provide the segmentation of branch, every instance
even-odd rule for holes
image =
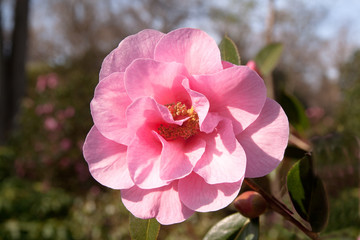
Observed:
[[[286,206],[273,196],[268,193],[264,190],[252,180],[248,178],[244,178],[246,179],[244,180],[248,186],[262,195],[267,202],[269,207],[281,215],[290,222],[292,223],[313,240],[319,240],[319,237],[317,233],[315,233],[308,229],[292,216],[293,212],[286,207]]]

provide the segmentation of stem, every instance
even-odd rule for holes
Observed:
[[[311,151],[311,146],[306,142],[300,138],[291,133],[289,137],[289,143],[290,143],[298,147],[303,150],[307,151],[307,152]]]
[[[289,209],[286,206],[273,196],[268,193],[264,190],[252,180],[248,178],[244,178],[246,179],[244,180],[248,186],[262,195],[267,202],[269,207],[281,215],[287,220],[293,224],[313,240],[319,240],[319,237],[317,233],[311,231],[304,226],[297,220],[292,216],[293,212]]]

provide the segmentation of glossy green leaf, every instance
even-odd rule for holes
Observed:
[[[254,60],[255,60],[257,66],[263,76],[266,76],[272,72],[278,63],[279,60],[282,54],[283,49],[283,45],[279,43],[273,43],[266,46],[259,51]]]
[[[288,173],[287,180],[287,185],[290,197],[295,209],[302,218],[310,223],[313,232],[319,232],[325,227],[328,217],[328,205],[326,193],[322,183],[321,179],[314,175],[311,156],[308,155],[296,163],[295,163]]]
[[[312,193],[312,201],[310,202],[309,213],[309,222],[312,228],[312,231],[317,232],[319,232],[324,229],[327,223],[329,215],[329,210],[327,197],[325,189],[323,184],[320,178],[316,177],[314,179]]]
[[[234,240],[258,240],[259,238],[259,218],[255,218],[248,221],[241,230]]]
[[[241,63],[240,56],[238,52],[238,50],[235,44],[228,36],[224,36],[224,37],[221,42],[220,41],[219,47],[221,54],[221,59],[225,61],[227,61],[236,65],[240,65]]]
[[[240,214],[239,213],[235,213],[223,219],[213,226],[207,233],[204,238],[204,240],[229,240],[234,238],[234,237],[238,232],[244,225],[248,219],[244,217]]]
[[[130,214],[130,231],[131,239],[134,240],[156,240],[158,236],[160,228],[160,224],[155,220],[157,219],[145,219],[147,220],[137,218]]]
[[[309,126],[309,121],[305,113],[305,110],[300,101],[294,96],[289,94],[284,91],[282,91],[279,96],[278,99],[279,104],[281,105],[285,112],[288,117],[290,123],[294,126],[297,131],[302,132],[308,128]]]
[[[287,180],[287,185],[290,197],[296,210],[303,219],[308,220],[308,210],[310,205],[312,185],[313,180],[314,176],[312,170],[311,161],[310,157],[307,156],[302,159],[296,163],[293,166],[288,173]]]

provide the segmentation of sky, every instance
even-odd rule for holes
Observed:
[[[328,15],[322,25],[319,29],[319,34],[323,36],[328,38],[332,36],[336,33],[336,29],[345,26],[349,28],[351,40],[355,42],[360,47],[360,20],[359,16],[360,12],[360,0],[316,0],[308,2],[316,7],[317,6],[324,6],[329,9]],[[286,1],[282,0],[280,1]]]
[[[338,29],[344,26],[348,28],[350,41],[357,47],[360,47],[360,19],[359,15],[360,11],[360,0],[315,0],[311,1],[304,1],[309,5],[315,8],[320,7],[324,7],[330,10],[318,30],[319,35],[327,39],[333,37],[337,33]],[[11,0],[5,0],[2,9],[3,20],[7,28],[11,27],[11,23],[12,15],[9,7],[9,3],[15,3]],[[39,8],[35,7],[45,0],[31,0],[32,5],[31,5],[33,13],[32,16],[39,16],[38,14],[34,14],[35,11],[43,11],[44,9]],[[259,0],[259,4],[260,8],[259,10],[260,14],[266,14],[266,8],[269,0]],[[277,8],[284,6],[290,0],[274,0]],[[218,5],[220,1],[208,1],[213,2]]]

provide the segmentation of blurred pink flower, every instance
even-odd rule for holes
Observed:
[[[65,151],[69,150],[72,144],[71,140],[67,138],[65,138],[61,140],[60,144],[60,148],[64,151]]]
[[[75,109],[72,107],[67,107],[64,112],[65,119],[66,118],[70,118],[74,116],[75,114]]]
[[[322,118],[325,114],[325,112],[323,108],[319,107],[311,107],[306,109],[306,113],[307,117],[313,120],[318,120]]]
[[[59,124],[58,123],[56,119],[52,117],[47,117],[44,122],[44,126],[46,130],[52,131],[56,130]]]
[[[53,89],[57,87],[59,81],[58,80],[58,76],[56,74],[52,73],[52,74],[47,75],[47,86],[51,89]]]
[[[281,161],[288,141],[289,127],[287,117],[278,103],[266,97],[266,90],[262,78],[247,66],[237,66],[221,61],[220,52],[215,41],[201,30],[185,28],[176,30],[166,34],[153,30],[145,30],[126,38],[104,60],[100,73],[100,81],[96,87],[91,109],[94,124],[85,141],[83,151],[92,176],[103,185],[116,189],[121,189],[121,196],[125,207],[137,217],[146,219],[155,217],[161,224],[171,224],[183,221],[189,217],[196,211],[202,212],[213,211],[223,208],[232,202],[240,190],[244,177],[261,177],[272,171]]]
[[[36,87],[37,92],[41,93],[45,91],[47,87],[51,89],[53,89],[57,87],[59,82],[58,77],[55,73],[49,73],[51,74],[43,75],[38,76],[37,80]]]
[[[49,103],[45,103],[47,104],[38,105],[35,110],[36,114],[39,115],[48,114],[53,112],[54,108],[53,104]]]
[[[263,75],[261,74],[260,71],[257,66],[255,62],[256,61],[251,60],[247,62],[246,66],[247,66],[251,69],[258,73],[260,77],[261,76]]]
[[[47,83],[46,76],[41,75],[41,77],[40,75],[37,79],[36,88],[37,92],[41,93],[41,92],[45,91]]]
[[[57,118],[60,120],[64,120],[70,118],[72,118],[75,114],[75,109],[72,107],[68,107],[64,110],[61,110],[57,112]]]

